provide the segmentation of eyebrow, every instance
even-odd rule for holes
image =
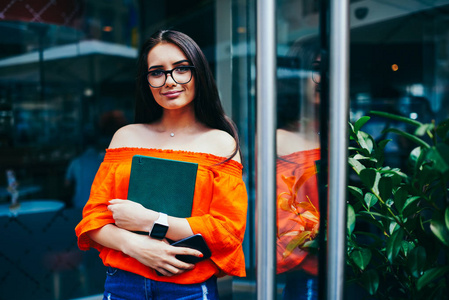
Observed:
[[[186,62],[190,63],[189,60],[184,59],[186,60],[181,60],[173,63],[172,65],[176,65]],[[161,68],[164,66],[160,65],[155,65],[157,66],[152,66],[147,70],[150,70],[156,68]]]

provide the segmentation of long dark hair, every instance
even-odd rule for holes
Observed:
[[[196,96],[194,100],[194,110],[196,119],[210,128],[222,130],[230,134],[236,140],[236,146],[231,156],[226,159],[227,161],[233,158],[239,150],[239,141],[236,127],[232,120],[225,115],[219,96],[218,90],[208,63],[203,53],[195,41],[185,34],[177,31],[169,30],[160,30],[153,34],[142,46],[140,51],[138,63],[137,86],[137,96],[135,110],[135,123],[150,123],[161,118],[163,109],[155,100],[150,89],[145,75],[148,69],[147,57],[152,48],[161,43],[172,43],[180,48],[194,67],[195,85]]]

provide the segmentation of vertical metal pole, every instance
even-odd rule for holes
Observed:
[[[349,5],[348,0],[331,0],[330,7],[330,70],[329,77],[330,120],[329,155],[329,178],[328,233],[327,260],[328,264],[327,281],[327,299],[343,299],[344,291],[344,278],[346,243],[346,209],[347,155],[348,137],[347,132],[349,104]]]
[[[275,233],[276,227],[276,155],[275,140],[276,134],[275,130],[276,125],[276,37],[275,0],[258,0],[257,5],[257,42],[256,46],[257,90],[257,195],[257,222],[256,226],[257,234],[257,299],[261,300],[265,299],[271,300],[276,298],[276,284],[275,280],[276,258],[276,237]]]

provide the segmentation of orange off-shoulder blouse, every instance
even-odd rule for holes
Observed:
[[[318,269],[318,263],[316,255],[312,255],[302,247],[300,243],[313,240],[318,232],[319,222],[319,198],[318,191],[316,162],[320,160],[320,149],[310,149],[312,150],[299,151],[284,156],[278,157],[277,162],[277,245],[277,274],[288,271],[301,269],[313,275],[317,275]]]
[[[132,272],[153,280],[186,284],[203,282],[214,275],[221,276],[226,274],[234,276],[245,276],[245,264],[242,243],[246,224],[247,202],[247,194],[245,185],[242,179],[242,165],[233,160],[220,164],[225,158],[209,154],[183,151],[139,148],[116,148],[107,150],[104,160],[99,169],[92,186],[90,197],[83,211],[83,218],[75,229],[78,240],[78,245],[81,250],[97,249],[105,265]],[[194,234],[201,233],[211,250],[213,257],[196,264],[194,269],[179,275],[168,277],[158,276],[155,271],[121,252],[101,246],[89,238],[88,232],[114,222],[111,212],[107,209],[108,201],[115,198],[122,199],[127,199],[128,188],[132,157],[137,154],[162,158],[198,163],[198,169],[191,217],[187,219]]]

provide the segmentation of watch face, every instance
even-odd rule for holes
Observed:
[[[162,239],[165,237],[166,233],[168,230],[168,226],[157,223],[154,223],[153,227],[150,233],[150,236],[157,239]]]

